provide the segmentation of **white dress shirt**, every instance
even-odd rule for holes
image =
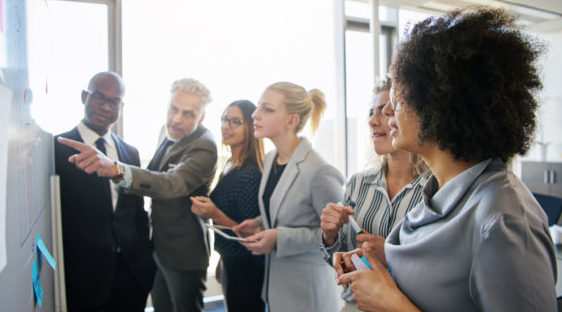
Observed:
[[[100,135],[88,127],[81,121],[77,127],[79,133],[85,143],[95,147],[95,143],[100,137]],[[105,142],[106,156],[112,160],[119,160],[118,154],[115,143],[111,135],[110,129],[105,135],[101,136]],[[114,211],[115,211],[119,193],[119,188],[113,181],[109,180],[112,199],[112,206]]]

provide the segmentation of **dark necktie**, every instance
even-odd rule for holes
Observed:
[[[96,148],[100,151],[105,155],[106,155],[105,141],[104,138],[100,137],[101,138],[97,138],[99,139],[95,141]]]
[[[112,197],[110,189],[109,180],[105,178],[101,178],[103,179],[97,179],[100,186],[103,191],[109,199],[111,203]],[[95,142],[96,148],[105,155],[106,155],[105,141],[104,138],[100,137]]]
[[[160,163],[162,160],[168,149],[175,142],[166,138],[157,151],[155,155],[149,164],[147,168],[150,170],[158,170]]]

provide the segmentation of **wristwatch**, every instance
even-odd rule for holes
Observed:
[[[111,178],[113,182],[117,183],[123,180],[125,171],[125,169],[124,165],[116,161],[114,161],[114,165],[115,165],[118,172],[119,173]]]

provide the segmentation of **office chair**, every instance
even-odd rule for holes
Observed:
[[[562,198],[552,196],[543,194],[533,193],[536,199],[543,209],[547,215],[548,219],[548,225],[551,226],[558,223],[562,210]]]

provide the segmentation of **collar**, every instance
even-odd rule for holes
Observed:
[[[289,161],[287,164],[292,162],[297,163],[305,159],[308,154],[312,148],[312,146],[309,140],[305,137],[298,136],[301,141],[291,156]]]
[[[423,192],[423,209],[415,210],[408,214],[404,221],[409,227],[414,228],[427,224],[446,217],[449,213],[455,209],[473,183],[484,171],[491,163],[493,159],[487,159],[467,169],[449,181],[440,189],[438,189],[438,182],[434,175],[430,177],[424,187]]]
[[[82,120],[78,125],[78,127],[77,125],[78,131],[84,142],[85,143],[89,145],[95,145],[95,143],[100,136],[99,134],[98,134],[87,126]],[[112,137],[112,133],[109,129],[102,137],[104,138],[105,142],[106,145],[114,148],[115,144]]]
[[[182,146],[190,142],[191,142],[201,136],[206,130],[206,129],[203,125],[199,125],[195,130],[183,137],[179,139],[174,139],[170,138],[166,133],[166,138],[174,143],[175,144],[171,146],[179,145],[183,145]]]
[[[367,174],[364,179],[363,183],[375,185],[378,188],[382,188],[386,191],[387,187],[386,176],[386,171],[383,166],[380,168],[373,168],[376,172],[373,174]],[[427,179],[419,175],[418,175],[403,187],[406,189],[410,189],[414,187],[419,186],[423,187],[427,180]],[[372,172],[370,169],[366,172]]]

